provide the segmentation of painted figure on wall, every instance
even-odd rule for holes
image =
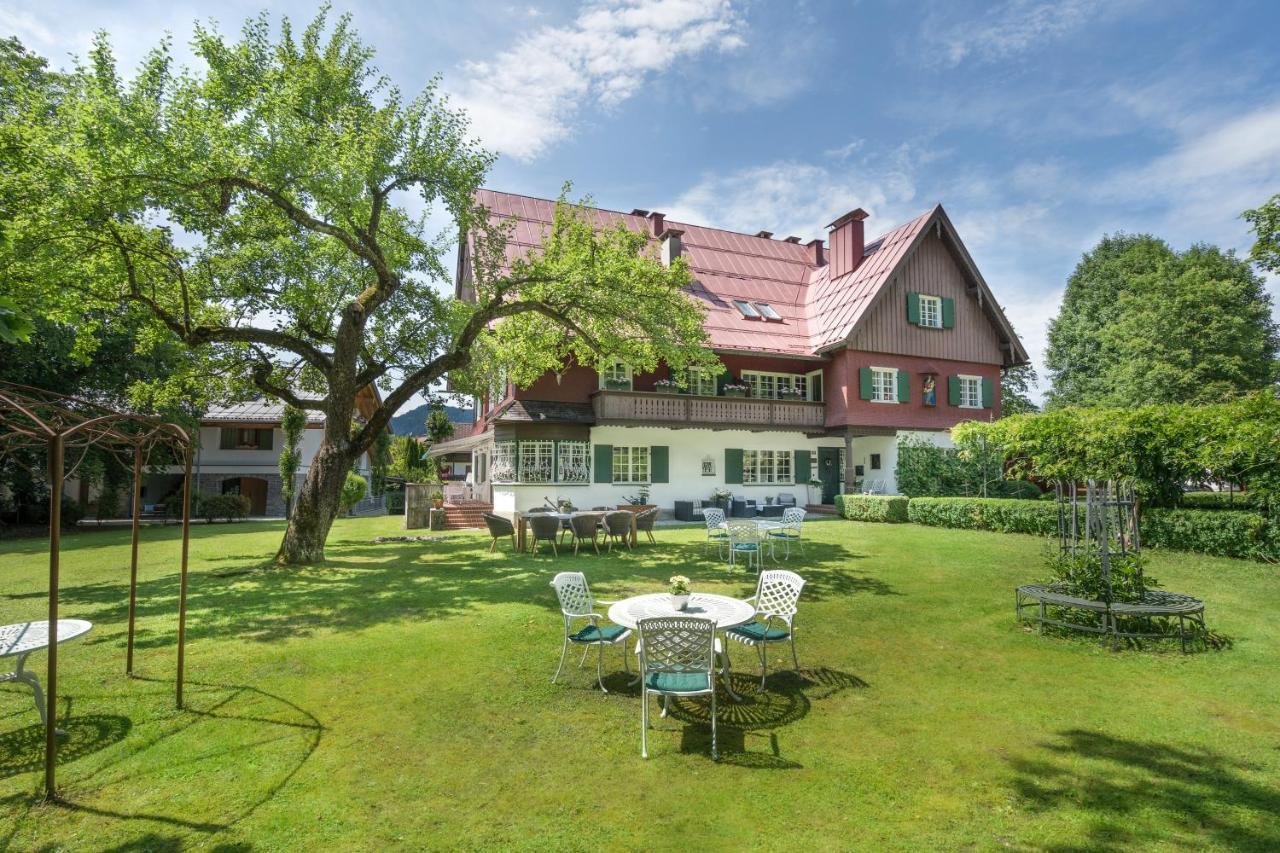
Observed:
[[[923,383],[922,401],[924,406],[936,407],[936,377],[932,374],[926,374]]]

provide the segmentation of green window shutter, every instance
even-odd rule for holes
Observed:
[[[981,386],[982,406],[985,408],[992,408],[994,395],[993,383],[991,379],[985,377],[981,379]]]
[[[948,404],[952,406],[958,406],[960,402],[960,381],[958,376],[953,375],[948,377]]]
[[[594,483],[613,483],[613,446],[608,444],[595,444],[593,465],[594,469]]]
[[[809,450],[798,450],[794,452],[794,479],[797,484],[802,484],[806,483],[810,480],[812,475],[811,466],[811,454]]]
[[[955,300],[952,298],[942,298],[942,322],[943,328],[949,329],[954,327],[955,323]]]
[[[264,450],[271,450],[273,446],[274,429],[262,429],[258,431],[258,448]]]
[[[906,294],[907,304],[907,316],[908,322],[914,325],[919,325],[920,321],[920,295],[916,292],[909,292]]]
[[[234,449],[236,445],[236,430],[224,427],[220,429],[219,442],[219,449],[225,450],[230,449]]]
[[[650,446],[650,483],[669,483],[669,446]]]
[[[742,484],[743,480],[743,449],[738,449],[726,448],[724,468],[726,484]]]
[[[872,380],[872,370],[868,367],[859,368],[859,393],[860,399],[867,401],[871,400],[873,395]]]
[[[908,372],[904,370],[898,370],[897,375],[897,398],[899,403],[910,403],[910,376]]]

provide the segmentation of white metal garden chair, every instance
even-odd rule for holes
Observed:
[[[664,698],[709,695],[711,708],[712,757],[718,760],[715,684],[716,656],[715,620],[681,616],[642,619],[637,623],[641,638],[640,659],[642,694],[642,757],[647,758],[647,733],[649,726],[649,696],[654,693]]]
[[[771,558],[776,561],[776,545],[780,543],[784,544],[784,559],[789,559],[791,546],[793,542],[799,545],[803,554],[804,546],[802,535],[802,529],[806,514],[805,510],[801,508],[788,508],[783,511],[781,526],[768,531],[767,536],[770,546]]]
[[[728,541],[728,534],[725,528],[725,514],[722,509],[708,507],[703,509],[703,515],[706,527],[707,537],[704,552],[714,542],[718,548],[718,554],[722,555]]]
[[[592,598],[584,573],[578,572],[559,572],[551,582],[551,586],[555,589],[563,615],[565,636],[559,663],[552,682],[556,682],[561,671],[570,644],[584,646],[580,667],[584,666],[586,655],[593,644],[598,649],[597,680],[601,690],[607,694],[602,678],[603,646],[622,643],[624,670],[630,674],[626,648],[626,640],[632,630],[616,625],[601,625],[602,615],[595,612],[596,604],[606,605],[614,602],[597,601]],[[588,624],[573,632],[572,624],[579,619],[586,620]]]
[[[762,545],[759,525],[753,520],[732,520],[727,523],[727,540],[730,566],[734,566],[739,558],[745,558],[749,570],[754,559],[757,571],[761,570]]]
[[[764,691],[767,672],[767,645],[790,641],[794,666],[799,669],[794,639],[794,627],[797,605],[805,580],[797,574],[788,570],[775,569],[760,572],[756,593],[745,601],[756,603],[756,621],[724,630],[727,638],[756,648],[760,659],[761,673],[760,693]],[[727,665],[728,657],[726,648],[725,659]]]

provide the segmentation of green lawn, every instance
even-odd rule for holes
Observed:
[[[1233,641],[1227,650],[1182,656],[1175,651],[1110,653],[1093,641],[1043,639],[1012,624],[1013,586],[1039,577],[1043,543],[1030,537],[836,521],[810,524],[810,554],[792,563],[808,579],[799,619],[800,673],[776,646],[769,693],[740,705],[722,704],[721,762],[711,761],[703,704],[684,702],[650,734],[650,759],[639,758],[639,702],[614,653],[603,696],[589,667],[550,685],[562,634],[549,579],[557,569],[582,568],[601,598],[658,590],[669,575],[683,572],[698,589],[746,596],[754,583],[702,555],[700,530],[658,529],[659,545],[605,557],[487,555],[488,537],[465,532],[434,543],[373,545],[373,536],[398,532],[399,519],[339,521],[331,538],[327,567],[303,571],[253,571],[278,543],[280,527],[268,524],[199,527],[193,532],[186,713],[172,707],[178,549],[176,528],[147,531],[140,589],[139,679],[123,675],[128,545],[127,530],[65,538],[63,614],[93,620],[93,634],[63,649],[61,710],[70,716],[60,779],[66,805],[40,804],[42,732],[25,690],[0,686],[0,849],[384,850],[389,848],[708,849],[1278,849],[1280,842],[1280,590],[1274,566],[1173,554],[1156,554],[1149,569],[1168,588],[1205,597],[1211,627]],[[43,541],[0,544],[0,624],[42,616],[46,586]],[[735,662],[745,683],[751,651],[735,645]]]

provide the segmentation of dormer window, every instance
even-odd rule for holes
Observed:
[[[750,302],[739,300],[734,300],[733,304],[735,305],[745,319],[760,319],[761,315],[759,311]]]
[[[755,303],[755,306],[758,310],[760,314],[764,319],[772,321],[781,321],[782,317],[772,306],[766,303]]]

